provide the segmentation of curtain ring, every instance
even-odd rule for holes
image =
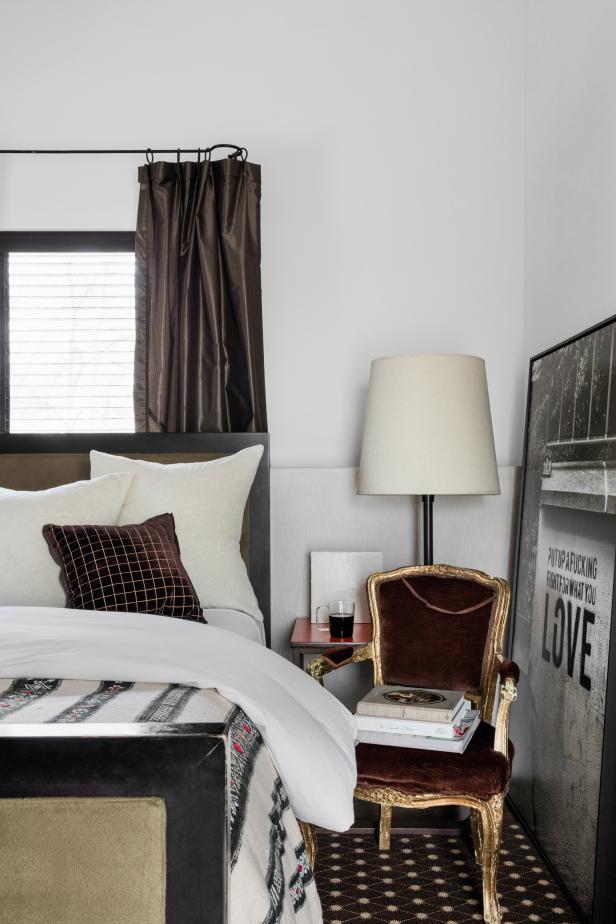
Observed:
[[[208,163],[211,162],[212,149],[208,147],[204,151],[204,158]]]
[[[178,165],[180,162],[180,158],[181,150],[178,146],[177,153],[177,161]]]
[[[238,158],[244,162],[246,161],[248,155],[247,148],[237,146],[233,153],[229,155],[229,158],[237,160]]]
[[[201,155],[201,149],[200,146],[197,150],[197,161],[198,165],[200,163]]]
[[[148,164],[152,164],[154,161],[154,154],[151,148],[147,148],[145,153],[146,157],[146,160]]]

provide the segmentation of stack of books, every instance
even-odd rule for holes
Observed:
[[[386,685],[376,687],[358,703],[356,715],[358,728],[357,741],[381,745],[444,751],[461,754],[465,751],[480,720],[479,713],[465,697],[464,692]]]

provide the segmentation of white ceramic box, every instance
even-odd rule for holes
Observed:
[[[370,617],[366,591],[366,581],[371,574],[383,570],[383,553],[374,551],[343,552],[335,551],[311,551],[311,622],[317,622],[316,608],[333,600],[343,599],[355,601],[355,621],[361,623],[370,622]],[[324,613],[318,622],[326,622],[327,618]]]

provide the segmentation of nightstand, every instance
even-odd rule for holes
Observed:
[[[309,617],[296,618],[290,642],[293,664],[303,668],[303,659],[305,655],[318,656],[328,649],[334,646],[360,646],[369,643],[372,639],[372,623],[355,623],[352,637],[340,639],[331,637],[328,624],[312,624]]]

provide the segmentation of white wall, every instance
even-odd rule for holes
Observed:
[[[174,147],[230,141],[248,146],[251,158],[262,164],[263,294],[268,402],[272,449],[272,574],[274,646],[285,652],[292,621],[308,607],[308,554],[311,548],[383,548],[387,566],[416,561],[417,509],[409,499],[358,497],[353,487],[370,359],[398,352],[469,352],[486,357],[498,460],[506,466],[521,460],[523,383],[523,255],[524,5],[515,0],[309,0],[236,0],[232,3],[197,0],[109,0],[100,4],[66,0],[24,0],[2,6],[0,147]],[[134,228],[139,157],[0,157],[0,228],[9,230]],[[436,558],[508,574],[514,503],[513,470],[501,469],[502,498],[436,500]]]
[[[616,107],[613,100],[616,83],[616,4],[611,0],[533,0],[528,4],[526,170],[526,354],[536,353],[616,313]]]
[[[396,352],[471,352],[486,357],[498,459],[502,465],[520,461],[523,382],[523,74],[524,6],[517,0],[464,0],[314,0],[304,3],[274,0],[205,3],[201,0],[109,0],[99,4],[68,0],[22,0],[2,6],[0,147],[101,147],[190,146],[228,140],[243,144],[263,167],[263,282],[267,385],[273,463],[280,466],[355,466],[370,359]],[[132,229],[135,221],[137,156],[100,158],[0,158],[0,229]]]

